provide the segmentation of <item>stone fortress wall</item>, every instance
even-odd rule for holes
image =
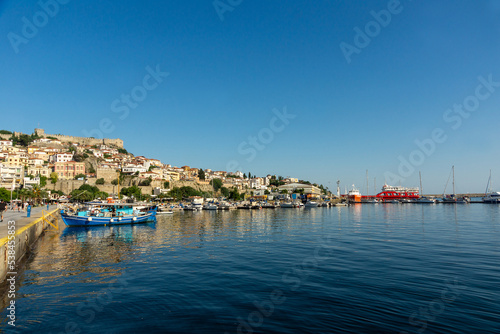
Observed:
[[[123,149],[123,140],[119,139],[110,139],[106,138],[100,139],[94,138],[80,137],[70,136],[55,134],[45,134],[44,129],[35,129],[34,133],[39,135],[41,137],[53,137],[59,140],[64,143],[68,143],[70,142],[75,143],[79,143],[85,145],[98,145],[103,144],[116,146]],[[9,134],[0,134],[0,138],[4,139],[8,139],[12,136]],[[18,132],[14,132],[14,135],[18,136],[23,133]]]

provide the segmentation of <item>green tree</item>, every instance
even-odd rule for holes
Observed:
[[[111,184],[114,185],[118,185],[118,179],[115,179],[111,181]]]
[[[235,187],[230,191],[229,198],[235,200],[235,201],[239,201],[241,199],[242,195],[240,195],[237,188]]]
[[[96,180],[96,185],[104,185],[105,183],[105,182],[104,178],[100,178]]]
[[[177,200],[181,200],[188,197],[193,196],[201,196],[204,194],[203,193],[189,186],[185,186],[183,187],[174,187],[169,193],[170,197],[174,198]]]
[[[142,193],[141,189],[137,186],[134,185],[134,186],[122,188],[120,192],[121,194],[125,196],[132,197],[132,195],[135,199],[140,200],[142,199]]]
[[[57,183],[58,179],[58,174],[56,172],[52,172],[50,175],[51,183],[53,184]]]
[[[76,180],[77,179],[81,178],[85,179],[86,178],[85,174],[80,174],[82,173],[75,175],[74,179]]]
[[[7,130],[0,130],[0,134],[8,134],[6,135],[11,134],[13,133]]]
[[[94,194],[94,199],[98,198],[105,199],[110,196],[109,195],[108,193],[103,191],[100,191]]]
[[[95,174],[96,172],[95,168],[94,168],[91,164],[88,172],[92,174]]]
[[[270,195],[269,189],[268,191],[267,188],[264,192],[265,195]]]
[[[40,176],[40,187],[45,187],[47,183],[47,177],[45,176]]]
[[[141,186],[150,186],[152,181],[151,177],[147,178],[149,179],[142,180],[139,184]]]
[[[0,199],[5,200],[3,201],[9,202],[10,200],[10,191],[5,188],[1,187],[3,188],[0,188]]]
[[[223,184],[222,180],[217,178],[218,179],[212,179],[212,185],[213,187],[215,192],[216,192],[220,189],[221,189]]]
[[[80,190],[84,190],[88,191],[93,194],[94,194],[100,191],[98,187],[89,185],[90,184],[83,184],[77,189]]]
[[[54,190],[56,191],[52,191],[52,194],[58,194],[59,196],[63,196],[66,194],[64,193],[63,192],[59,190]]]
[[[118,148],[117,151],[122,154],[128,154],[127,150],[123,148]]]
[[[94,194],[91,192],[87,190],[74,189],[70,194],[72,200],[81,202],[84,201],[92,201],[94,198]]]
[[[164,185],[164,188],[169,188],[170,186],[170,182],[169,181],[165,181],[163,185]]]
[[[205,174],[204,170],[200,168],[198,171],[198,178],[203,181],[205,180]]]
[[[220,188],[222,196],[226,198],[229,198],[230,194],[230,190],[229,189],[225,187],[222,187]]]

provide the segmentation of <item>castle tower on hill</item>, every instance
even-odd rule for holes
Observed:
[[[39,136],[42,137],[46,136],[45,135],[44,129],[36,128],[35,127],[34,133]]]

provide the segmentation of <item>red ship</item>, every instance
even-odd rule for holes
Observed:
[[[408,188],[397,186],[390,186],[386,184],[382,187],[382,191],[374,197],[382,202],[395,201],[404,201],[406,200],[410,201],[418,199],[420,197],[419,192],[419,188]]]

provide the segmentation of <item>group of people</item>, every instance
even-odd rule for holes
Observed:
[[[17,209],[18,212],[21,212],[21,209],[23,212],[27,209],[28,205],[33,205],[33,203],[25,202],[14,202],[15,206],[10,207],[12,208],[10,209],[15,210]],[[3,216],[8,207],[8,203],[3,200],[0,200],[0,213],[1,217],[0,218],[0,222],[3,222]]]

